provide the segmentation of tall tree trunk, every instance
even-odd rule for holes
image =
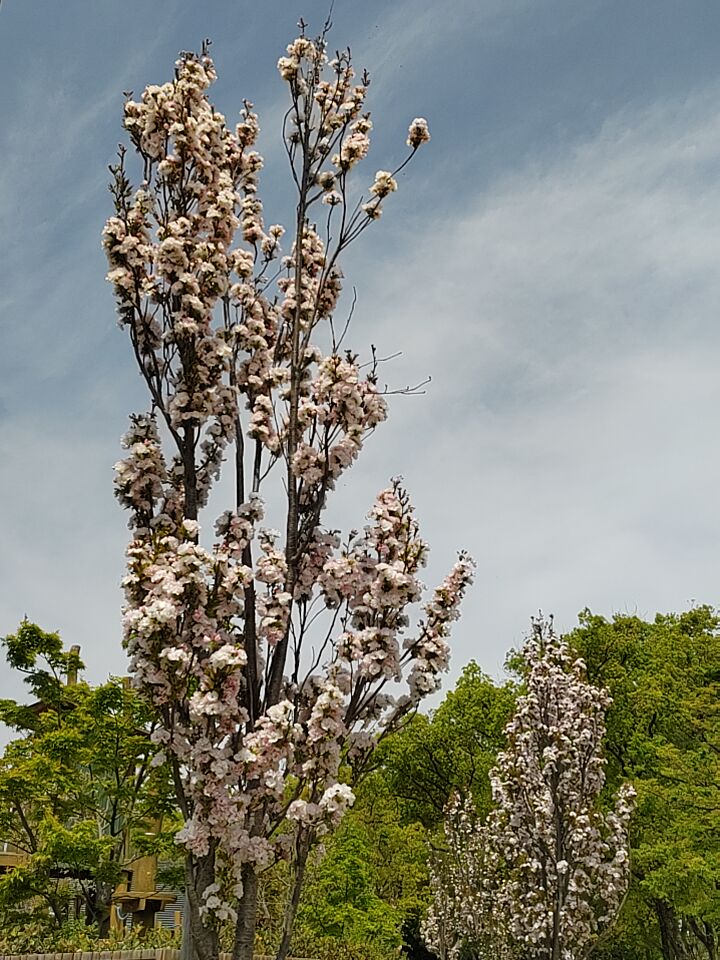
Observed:
[[[717,948],[715,932],[712,924],[706,921],[700,920],[690,916],[688,923],[690,929],[694,935],[703,945],[707,953],[708,960],[717,960]]]
[[[191,921],[191,913],[187,895],[182,916],[182,936],[179,960],[198,960],[196,951],[192,942]]]
[[[232,960],[253,960],[257,907],[258,881],[256,872],[252,864],[246,864],[242,871],[243,893],[238,908],[235,937],[232,956]]]
[[[307,835],[301,835],[298,841],[296,857],[292,872],[293,876],[292,887],[284,911],[281,940],[276,955],[276,960],[286,960],[290,949],[293,929],[299,903],[307,861],[311,845],[312,835],[308,833]]]
[[[188,854],[185,861],[186,893],[186,908],[189,915],[192,944],[199,960],[219,960],[219,942],[216,930],[203,924],[200,910],[202,892],[215,881],[215,852],[213,846],[205,857],[198,857]]]
[[[110,923],[111,903],[113,888],[103,883],[96,883],[85,892],[85,921],[87,925],[96,924],[98,929],[98,933],[101,938],[105,938],[109,935]]]
[[[97,885],[94,912],[100,938],[108,938],[110,929],[110,920],[112,905],[112,898],[113,888],[107,884],[102,883]]]
[[[677,916],[673,907],[664,900],[654,900],[654,907],[660,929],[662,950],[664,960],[690,960],[689,954],[681,934]]]

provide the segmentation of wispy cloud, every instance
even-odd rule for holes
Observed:
[[[450,3],[442,5],[426,0],[420,3],[415,0],[400,2],[387,5],[370,29],[368,39],[352,47],[364,63],[365,58],[373,63],[373,70],[382,73],[387,66],[394,68],[404,64],[417,70],[427,67],[428,58],[434,62],[447,58],[460,37],[471,37],[480,48],[484,43],[495,41],[506,32],[518,29],[520,18],[535,7],[531,0],[454,0]]]
[[[495,669],[539,606],[556,613],[563,628],[586,603],[603,612],[636,608],[644,614],[714,597],[718,582],[716,497],[720,459],[711,440],[720,391],[717,369],[720,126],[715,85],[686,98],[618,111],[590,136],[529,142],[525,162],[475,176],[478,138],[460,116],[453,149],[465,162],[451,167],[438,137],[388,205],[385,219],[350,255],[346,270],[361,292],[353,347],[374,341],[383,353],[403,349],[403,357],[382,371],[393,386],[434,375],[427,396],[394,400],[392,413],[339,493],[331,520],[355,526],[389,474],[404,473],[433,549],[429,583],[441,578],[460,545],[479,559],[479,579],[456,634],[456,669],[471,657]],[[94,680],[124,665],[119,642],[119,579],[126,533],[122,514],[111,499],[111,468],[126,413],[143,402],[122,337],[112,330],[111,305],[96,237],[107,208],[103,195],[108,138],[97,129],[112,114],[114,144],[125,76],[163,79],[171,64],[151,64],[155,40],[139,45],[134,68],[113,59],[102,79],[79,104],[54,87],[42,64],[22,81],[15,120],[7,121],[0,187],[0,213],[5,220],[2,294],[4,351],[17,371],[5,380],[7,409],[0,435],[0,488],[5,501],[0,624],[9,631],[24,612],[83,646]],[[381,79],[372,97],[387,111],[398,59],[426,63],[428,84],[439,83],[434,52],[507,35],[536,6],[528,0],[436,4],[409,1],[375,6],[353,51]],[[272,132],[280,109],[269,92],[263,126]],[[439,181],[455,202],[445,215],[437,209]],[[27,116],[35,116],[43,103],[43,123],[27,137]],[[152,15],[153,38],[162,35],[157,14]],[[177,4],[162,7],[166,19]]]
[[[541,605],[556,612],[565,628],[586,603],[604,612],[638,608],[643,614],[714,598],[719,568],[715,553],[720,527],[714,503],[720,463],[706,424],[720,402],[716,368],[720,335],[717,324],[720,194],[716,173],[720,157],[720,121],[714,87],[681,102],[662,102],[645,111],[623,111],[606,122],[596,135],[497,180],[484,194],[468,200],[464,217],[429,223],[422,235],[395,235],[391,266],[379,271],[386,250],[375,247],[364,268],[363,314],[377,319],[367,335],[389,349],[404,348],[405,355],[391,375],[401,384],[430,371],[435,379],[427,398],[396,403],[393,420],[377,439],[371,471],[375,480],[387,466],[402,470],[417,493],[433,542],[445,559],[455,543],[465,545],[480,559],[479,583],[458,633],[458,659],[500,664],[505,648],[522,635],[529,615]]]

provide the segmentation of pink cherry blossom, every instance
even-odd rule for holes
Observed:
[[[328,63],[324,35],[314,42],[302,35],[290,44],[277,67],[290,92],[285,140],[299,199],[295,231],[284,248],[282,225],[266,226],[258,190],[263,161],[255,149],[259,120],[246,100],[234,129],[207,99],[216,71],[208,53],[180,55],[173,79],[124,104],[124,125],[140,163],[141,189],[133,188],[124,150],[113,172],[114,212],[102,234],[119,317],[150,395],[150,413],[134,416],[123,443],[127,456],[116,465],[115,495],[130,515],[123,629],[134,682],[157,712],[155,737],[167,757],[185,823],[175,839],[185,850],[193,936],[200,960],[217,960],[217,921],[239,917],[235,960],[249,957],[257,874],[282,857],[306,858],[312,843],[337,824],[354,799],[350,780],[360,775],[375,745],[422,697],[436,689],[449,662],[448,632],[472,577],[472,564],[464,555],[426,603],[414,631],[412,609],[423,597],[419,573],[428,555],[408,495],[397,480],[377,497],[364,532],[344,537],[322,525],[328,497],[388,413],[374,369],[338,342],[337,308],[342,289],[341,252],[380,215],[379,202],[397,188],[396,169],[375,174],[369,212],[355,195],[350,175],[369,153],[372,122],[366,110],[367,77],[356,80],[349,52]],[[223,466],[233,473],[232,500],[214,523],[205,510]],[[415,120],[409,158],[427,131]],[[275,518],[277,532],[265,525],[265,514]]]

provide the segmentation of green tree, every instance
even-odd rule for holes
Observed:
[[[473,661],[465,667],[455,687],[447,692],[439,707],[429,715],[417,713],[399,730],[383,740],[374,758],[375,768],[359,787],[356,803],[337,833],[326,845],[326,856],[312,867],[299,918],[301,935],[334,929],[337,950],[342,940],[353,945],[373,944],[387,956],[402,945],[405,954],[414,957],[429,956],[421,942],[420,925],[429,901],[427,858],[429,847],[438,843],[437,835],[449,797],[457,791],[471,797],[483,818],[491,807],[489,773],[504,742],[504,729],[513,712],[517,692],[513,684],[495,684]]]
[[[397,956],[408,928],[413,929],[425,907],[427,896],[426,832],[421,823],[402,823],[401,808],[383,776],[376,772],[368,777],[359,789],[356,803],[335,835],[329,838],[322,858],[317,858],[310,868],[298,920],[296,951],[307,942],[309,948],[323,946],[337,957],[347,947],[366,957]]]
[[[682,614],[658,615],[652,623],[631,616],[617,616],[611,621],[586,611],[581,614],[579,626],[567,639],[586,661],[591,682],[608,687],[614,701],[608,713],[606,745],[610,788],[621,779],[631,779],[638,792],[638,805],[631,832],[633,876],[631,893],[618,929],[605,947],[607,957],[618,955],[615,937],[625,937],[625,958],[630,958],[628,938],[634,940],[634,957],[643,958],[661,955],[667,960],[717,959],[720,930],[720,687],[720,637],[718,616],[712,608],[702,605]]]
[[[26,620],[15,634],[0,640],[9,666],[22,673],[35,702],[28,705],[12,700],[0,700],[0,720],[19,734],[8,744],[0,761],[0,837],[23,853],[24,862],[0,878],[0,905],[6,925],[15,918],[26,919],[29,902],[56,927],[67,917],[69,901],[79,896],[84,904],[87,922],[97,924],[99,935],[108,933],[112,892],[137,855],[133,837],[147,833],[166,805],[164,774],[151,765],[155,749],[149,739],[151,729],[147,709],[125,682],[114,678],[96,688],[75,680],[82,666],[77,649],[65,653],[58,633],[48,633]]]
[[[513,714],[517,688],[509,682],[498,686],[474,662],[470,662],[464,669],[454,689],[449,691],[438,708],[431,715],[417,714],[401,730],[382,744],[379,757],[383,774],[391,791],[401,802],[404,820],[420,822],[428,828],[435,828],[440,822],[451,794],[472,795],[479,812],[484,816],[491,804],[489,774],[497,754],[504,744],[504,729]]]

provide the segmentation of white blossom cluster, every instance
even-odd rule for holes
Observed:
[[[490,778],[495,805],[484,825],[474,823],[471,808],[454,802],[449,811],[446,834],[453,865],[449,888],[440,890],[442,871],[436,870],[433,885],[435,898],[425,930],[429,941],[439,951],[448,926],[460,942],[496,940],[514,956],[536,960],[581,960],[602,929],[614,921],[623,901],[629,878],[628,826],[635,793],[629,783],[621,786],[613,806],[606,809],[601,795],[605,782],[602,748],[609,694],[587,682],[584,663],[574,657],[565,642],[554,634],[551,623],[539,618],[533,622],[533,633],[521,652],[528,690],[518,700],[515,716],[506,728],[507,747],[499,756]],[[452,879],[460,875],[464,886]]]
[[[231,917],[248,867],[255,872],[290,854],[300,835],[315,838],[334,826],[354,799],[350,785],[340,782],[341,760],[362,764],[381,735],[436,686],[449,661],[448,635],[474,568],[464,554],[427,603],[416,631],[410,634],[410,607],[422,598],[419,571],[427,555],[407,495],[397,482],[379,494],[364,533],[342,540],[320,522],[328,494],[388,412],[373,369],[365,375],[356,355],[341,351],[332,321],[341,290],[340,252],[380,214],[381,204],[397,188],[396,171],[377,171],[365,202],[352,200],[349,176],[368,152],[371,121],[364,108],[368,80],[356,82],[348,53],[328,62],[322,42],[300,36],[277,65],[291,92],[285,140],[299,196],[296,230],[287,256],[281,257],[282,226],[265,227],[257,190],[262,158],[253,148],[260,128],[248,102],[233,130],[206,97],[216,72],[209,56],[181,55],[173,82],[146,88],[139,100],[125,103],[125,127],[143,166],[143,186],[133,189],[122,158],[113,170],[115,210],[102,235],[122,328],[126,329],[153,403],[150,414],[133,417],[124,444],[128,455],[116,465],[116,497],[131,512],[124,631],[133,677],[162,720],[152,735],[172,768],[186,822],[177,837],[197,867],[199,912],[207,923]],[[201,543],[200,515],[226,458],[235,467],[235,505],[218,517],[212,545]],[[280,533],[264,526],[263,485],[276,476],[284,498]],[[411,157],[429,137],[425,120],[416,119],[407,134]],[[312,223],[314,210],[322,214],[324,229]],[[315,625],[325,610],[326,627]],[[332,343],[328,353],[315,340]]]
[[[454,960],[463,955],[496,960],[516,960],[501,912],[496,909],[497,882],[496,859],[491,847],[486,826],[480,822],[472,800],[455,793],[445,809],[444,832],[445,849],[434,853],[429,862],[430,888],[432,897],[428,912],[421,926],[422,937],[442,960]]]

